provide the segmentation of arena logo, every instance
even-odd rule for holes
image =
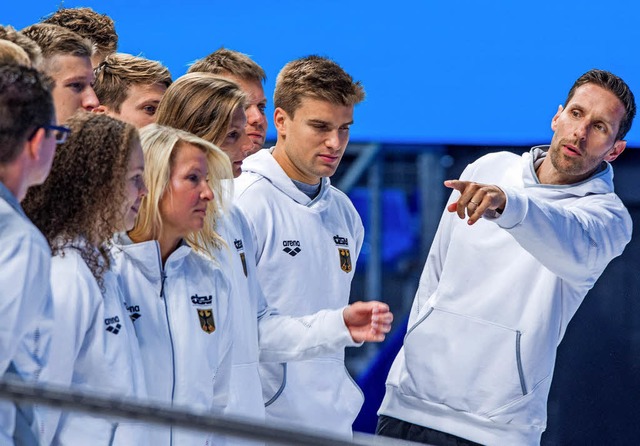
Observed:
[[[105,318],[104,321],[107,326],[106,330],[115,335],[117,335],[122,327],[120,323],[119,317],[116,314],[116,316],[109,318]]]
[[[140,307],[137,305],[128,305],[126,302],[124,303],[125,307],[129,313],[130,318],[132,322],[134,322],[139,318],[141,317],[140,311]]]
[[[285,240],[282,242],[284,247],[283,251],[293,257],[294,257],[299,253],[301,252],[301,246],[300,241],[296,240]]]

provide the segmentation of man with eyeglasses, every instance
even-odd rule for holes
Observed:
[[[0,66],[0,247],[0,348],[0,373],[3,379],[10,378],[26,380],[35,380],[48,359],[49,334],[52,321],[49,278],[51,252],[46,240],[25,215],[20,204],[30,186],[41,184],[48,175],[55,152],[56,142],[65,139],[68,129],[51,125],[56,121],[51,93],[52,81],[32,68],[15,65]],[[38,444],[31,427],[30,408],[7,401],[0,401],[0,444]]]

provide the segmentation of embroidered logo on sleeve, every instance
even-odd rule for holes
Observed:
[[[346,237],[342,237],[336,234],[333,238],[335,243],[338,248],[339,256],[339,260],[341,269],[346,273],[350,273],[352,270],[352,264],[350,255],[350,251],[348,248],[348,240]]]
[[[242,240],[240,240],[236,239],[235,241],[234,239],[234,244],[239,254],[243,266],[243,270],[246,277],[247,275],[247,268],[245,254],[243,248],[243,244]]]
[[[215,323],[214,314],[212,308],[212,295],[208,295],[200,296],[196,294],[190,297],[193,305],[201,307],[202,306],[207,306],[210,308],[196,308],[198,316],[200,326],[205,333],[210,334],[214,332],[216,328]]]
[[[119,318],[116,314],[116,316],[104,319],[107,331],[115,335],[117,335],[122,327],[119,320]]]
[[[284,240],[283,243],[283,247],[284,245],[283,251],[293,257],[294,257],[301,252],[301,246],[300,241],[296,240]]]

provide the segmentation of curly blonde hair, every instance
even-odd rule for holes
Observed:
[[[66,247],[77,249],[102,288],[104,272],[111,266],[108,252],[113,234],[120,228],[124,217],[122,207],[125,196],[125,181],[130,153],[139,136],[136,129],[131,125],[101,114],[79,111],[66,122],[72,131],[66,142],[58,147],[49,176],[42,185],[30,188],[22,204],[24,211],[45,236],[54,254],[61,254]]]

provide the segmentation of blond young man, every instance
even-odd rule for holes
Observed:
[[[94,88],[101,105],[95,108],[94,112],[106,114],[131,124],[139,128],[155,122],[155,115],[159,104],[166,90],[172,82],[171,74],[168,69],[159,62],[121,53],[117,53],[107,57],[95,70],[95,81]]]
[[[91,63],[91,57],[93,53],[92,43],[77,34],[65,28],[55,25],[39,23],[30,26],[20,31],[25,35],[35,41],[41,49],[43,57],[43,71],[54,80],[55,86],[52,92],[58,123],[63,123],[80,108],[90,111],[99,105],[98,100],[93,89],[94,75]]]
[[[93,67],[97,67],[104,59],[107,56],[116,52],[118,44],[118,36],[115,29],[114,21],[107,15],[98,13],[92,9],[87,7],[81,7],[77,8],[61,8],[56,11],[42,20],[42,23],[48,23],[64,27],[91,41],[95,46],[95,51],[91,59]]]
[[[247,218],[256,253],[257,275],[269,305],[279,309],[281,313],[296,317],[328,309],[341,308],[349,302],[351,282],[357,258],[362,246],[364,231],[361,220],[353,205],[345,194],[331,186],[329,179],[335,172],[348,143],[355,105],[364,99],[363,87],[334,62],[325,58],[311,56],[287,63],[276,79],[274,124],[277,131],[276,147],[260,151],[245,161],[243,174],[235,180],[236,204]],[[344,350],[312,359],[282,364],[261,364],[262,387],[268,421],[326,431],[347,436],[351,435],[353,422],[363,403],[362,394],[344,367]]]
[[[263,147],[265,141],[268,124],[266,119],[265,110],[267,101],[264,93],[263,84],[266,79],[266,75],[263,69],[247,55],[230,49],[220,48],[204,58],[197,61],[189,68],[188,72],[208,72],[228,79],[238,84],[247,96],[247,103],[245,109],[247,120],[245,131],[253,143],[253,148],[246,152],[247,156],[255,153]]]

